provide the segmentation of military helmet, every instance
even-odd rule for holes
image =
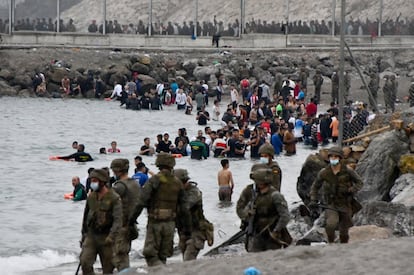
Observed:
[[[262,183],[266,183],[270,184],[272,180],[273,171],[269,168],[261,168],[255,170],[250,173],[250,178],[256,182]]]
[[[89,178],[95,178],[99,180],[101,182],[107,183],[109,180],[109,175],[107,171],[103,169],[95,169],[90,173]]]
[[[119,159],[114,159],[111,163],[111,169],[116,172],[124,171],[128,171],[129,169],[129,161],[128,159],[124,159],[118,158]]]
[[[185,169],[174,169],[174,175],[184,183],[188,181],[189,177],[188,175],[188,171]]]
[[[339,156],[342,160],[343,156],[343,152],[341,148],[339,147],[333,147],[329,149],[328,152],[328,157],[332,155]]]
[[[274,149],[272,145],[268,143],[267,143],[263,144],[263,145],[259,147],[259,154],[267,154],[273,157],[274,155]]]
[[[157,167],[164,166],[166,166],[170,168],[173,168],[175,165],[176,164],[175,159],[171,154],[165,153],[162,153],[158,154],[156,159],[155,164]]]

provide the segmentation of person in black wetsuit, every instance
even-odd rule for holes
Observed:
[[[93,159],[89,153],[84,152],[85,148],[86,147],[82,144],[78,144],[78,149],[76,153],[66,156],[59,156],[58,159],[68,160],[73,159],[78,162],[82,162],[93,161]]]

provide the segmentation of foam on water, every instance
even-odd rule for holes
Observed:
[[[24,254],[17,256],[4,257],[0,257],[0,261],[1,273],[10,275],[17,274],[27,274],[27,272],[32,271],[46,269],[49,267],[57,266],[66,263],[72,263],[77,260],[77,256],[71,253],[63,253],[53,250],[48,249],[40,251],[39,253],[30,253]]]

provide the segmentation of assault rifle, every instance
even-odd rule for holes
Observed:
[[[253,184],[252,189],[252,197],[249,203],[249,209],[250,215],[247,222],[246,232],[247,236],[252,236],[254,233],[254,224],[256,208],[256,203],[257,195],[256,184]]]
[[[243,238],[246,233],[246,230],[240,230],[240,231],[218,246],[210,250],[203,255],[204,256],[209,256],[219,254],[219,252],[220,248],[228,246],[233,244],[242,243],[244,238]]]

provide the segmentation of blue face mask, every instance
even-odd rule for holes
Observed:
[[[339,164],[339,159],[330,159],[330,164],[333,166],[335,166]]]
[[[265,164],[267,164],[269,162],[268,158],[264,157],[260,157],[260,161],[259,159],[260,163]]]
[[[90,186],[93,191],[98,191],[99,189],[99,182],[91,182],[91,185]]]

